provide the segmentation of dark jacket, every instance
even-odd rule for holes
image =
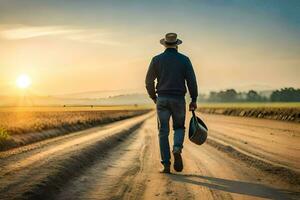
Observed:
[[[165,96],[184,97],[186,93],[186,86],[185,82],[187,83],[188,89],[191,96],[193,102],[196,102],[197,96],[198,96],[197,83],[193,67],[188,57],[180,53],[174,48],[167,48],[164,52],[154,57],[151,62],[146,76],[146,88],[149,95],[152,99],[156,99],[156,93],[160,96]],[[155,90],[155,79],[157,79],[156,92]]]

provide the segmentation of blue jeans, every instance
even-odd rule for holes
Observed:
[[[161,157],[161,163],[164,165],[170,165],[170,154],[169,137],[168,139],[169,133],[169,125],[170,117],[172,116],[174,134],[174,138],[173,153],[181,153],[183,146],[185,130],[185,120],[186,108],[185,101],[184,97],[180,98],[176,97],[158,97],[156,105],[158,118],[159,140],[160,151]]]

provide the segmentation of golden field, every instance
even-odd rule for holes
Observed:
[[[59,132],[48,137],[52,137],[65,133],[83,129],[124,119],[139,115],[145,113],[150,110],[145,106],[102,106],[100,107],[4,107],[0,108],[0,145],[5,146],[9,143],[15,143],[16,138],[25,138],[27,134],[30,135],[34,134],[34,137],[41,135],[42,137],[38,137],[32,142],[44,139],[41,132],[55,129]],[[31,138],[28,142],[24,143],[31,143]],[[15,144],[11,146],[17,145]]]
[[[250,117],[270,119],[280,120],[294,122],[300,122],[300,103],[204,103],[198,105],[198,111],[205,113],[214,114],[218,114],[234,116],[246,117]]]

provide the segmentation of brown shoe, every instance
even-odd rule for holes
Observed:
[[[175,171],[180,172],[183,170],[183,164],[182,160],[181,153],[173,153],[174,157],[174,167]]]
[[[170,174],[170,166],[169,165],[167,166],[163,166],[163,167],[160,171],[160,173],[165,173]]]

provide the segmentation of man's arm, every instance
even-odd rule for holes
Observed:
[[[155,91],[155,82],[154,82],[157,77],[156,75],[155,68],[154,58],[153,58],[149,66],[147,73],[145,82],[146,84],[146,88],[149,95],[152,100],[156,103],[156,99],[157,97]]]
[[[190,110],[195,110],[197,107],[196,100],[197,102],[198,91],[197,82],[196,78],[192,64],[190,60],[188,60],[188,62],[186,74],[186,80],[189,92],[192,100],[190,106]]]

